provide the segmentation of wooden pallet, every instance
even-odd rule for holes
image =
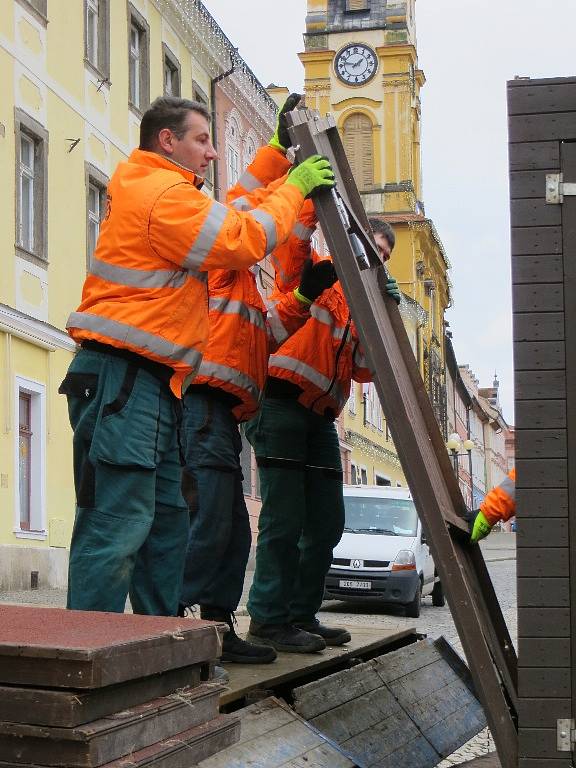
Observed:
[[[40,763],[47,766],[64,766],[68,768],[93,768],[125,756],[133,752],[170,738],[176,733],[185,731],[214,719],[218,713],[219,696],[222,690],[221,686],[208,683],[192,689],[188,689],[121,711],[97,721],[72,728],[47,727],[15,723],[0,722],[0,753],[5,759],[14,763],[28,764]]]
[[[207,664],[221,655],[221,637],[226,625],[191,619],[97,612],[71,611],[63,609],[0,605],[0,684],[7,684],[76,689],[93,689],[197,664]]]

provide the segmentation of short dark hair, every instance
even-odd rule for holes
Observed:
[[[159,131],[167,127],[180,139],[184,133],[184,122],[188,113],[193,111],[198,113],[210,121],[210,113],[204,105],[195,101],[183,98],[167,96],[156,98],[144,114],[140,126],[140,149],[151,151],[156,147]]]
[[[391,250],[395,247],[395,234],[391,226],[387,222],[380,219],[373,218],[369,218],[369,223],[375,235],[376,234],[382,234],[389,243]]]

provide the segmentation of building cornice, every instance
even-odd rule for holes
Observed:
[[[0,331],[4,332],[50,351],[60,349],[72,352],[76,351],[76,344],[67,333],[47,323],[33,318],[4,304],[0,304]]]
[[[350,445],[357,448],[372,457],[380,459],[387,462],[392,465],[401,468],[401,464],[397,454],[353,430],[345,429],[345,438]]]

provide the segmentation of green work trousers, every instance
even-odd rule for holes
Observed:
[[[74,472],[77,506],[70,550],[68,594],[68,607],[72,609],[123,612],[128,593],[135,613],[176,616],[185,560],[189,522],[187,506],[181,495],[181,467],[178,441],[179,403],[170,390],[168,384],[135,363],[103,352],[83,349],[77,353],[59,390],[67,396],[70,420],[74,433],[73,444]]]
[[[259,519],[255,574],[248,601],[248,612],[257,623],[270,624],[313,620],[322,602],[325,576],[331,564],[333,549],[339,542],[344,528],[344,509],[341,458],[338,437],[334,423],[302,406],[293,399],[265,398],[258,416],[247,424],[246,434],[255,449],[260,479],[262,506]]]

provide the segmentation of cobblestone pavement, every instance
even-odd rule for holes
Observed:
[[[322,617],[327,623],[334,624],[343,623],[362,626],[379,626],[389,629],[400,629],[415,625],[417,631],[433,639],[443,635],[461,655],[462,649],[448,606],[442,608],[432,607],[430,598],[425,598],[422,604],[421,616],[417,619],[405,618],[401,610],[386,609],[373,606],[361,606],[334,601],[325,602],[322,608]],[[516,585],[516,565],[515,534],[495,533],[481,544],[483,551],[513,642],[517,642]],[[0,592],[0,602],[59,607],[65,607],[66,596],[64,590],[53,589],[19,592]],[[487,754],[496,750],[490,732],[486,729],[448,758],[441,762],[437,768],[448,768]],[[242,603],[245,604],[253,573],[247,573]]]

